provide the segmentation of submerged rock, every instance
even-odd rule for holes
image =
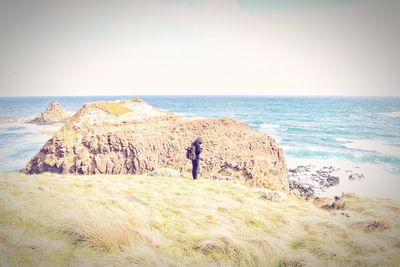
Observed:
[[[340,180],[340,178],[339,177],[330,175],[326,180],[327,184],[328,182],[329,187],[331,186],[335,186],[339,184]]]
[[[113,174],[143,174],[162,168],[171,168],[183,172],[191,172],[191,163],[185,156],[185,148],[191,144],[196,137],[203,136],[203,147],[202,160],[200,164],[201,176],[206,178],[209,173],[217,173],[222,176],[228,176],[233,179],[241,179],[252,185],[288,191],[287,170],[282,150],[276,143],[274,139],[260,132],[252,130],[248,125],[232,119],[221,118],[190,120],[166,111],[156,109],[140,100],[136,99],[110,102],[99,102],[86,104],[56,133],[28,163],[22,171],[29,174],[46,172],[61,173],[92,174],[100,173]]]
[[[300,165],[293,169],[289,169],[289,172],[292,173],[302,173],[309,172],[316,166],[310,165]]]
[[[289,169],[289,175],[288,177],[289,185],[292,191],[292,193],[302,198],[309,199],[321,195],[321,193],[325,192],[328,187],[337,186],[340,182],[340,178],[338,172],[342,169],[331,166],[325,166],[318,168],[313,165],[300,165],[295,168]]]
[[[47,108],[36,117],[32,120],[27,122],[30,123],[42,125],[45,124],[62,123],[65,123],[70,117],[70,116],[62,107],[59,102],[55,101],[52,101]]]

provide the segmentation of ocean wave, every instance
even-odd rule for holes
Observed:
[[[26,134],[33,133],[37,133],[54,132],[61,128],[63,124],[61,123],[52,124],[48,125],[38,125],[19,121],[17,122],[10,123],[4,124],[0,124],[0,130],[1,134],[16,133],[14,134],[21,133]]]
[[[397,112],[393,112],[379,113],[382,115],[389,117],[396,118],[400,118],[400,111],[395,111]]]
[[[376,152],[383,154],[399,157],[400,157],[400,147],[392,144],[383,143],[378,141],[368,140],[353,140],[341,138],[337,138],[336,140],[340,142],[343,142],[343,144],[346,148]]]
[[[300,148],[283,146],[284,151],[285,155],[286,156],[290,158],[303,159],[339,159],[354,160],[356,156],[352,153],[341,152],[335,151],[330,151],[326,148],[319,147],[312,147]]]
[[[208,117],[201,116],[195,115],[197,114],[189,113],[179,112],[175,112],[175,114],[183,117],[186,119],[190,120],[194,120],[205,119]]]
[[[279,124],[272,124],[262,123],[259,127],[262,129],[269,130],[273,130],[281,127],[280,126]]]
[[[274,138],[277,143],[281,143],[282,141],[282,137],[278,135],[277,129],[280,128],[280,125],[276,124],[271,124],[263,123],[259,125],[250,124],[250,126],[264,133],[273,138]],[[280,130],[282,130],[281,128]]]

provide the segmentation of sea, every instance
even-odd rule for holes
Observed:
[[[42,126],[25,123],[25,121],[34,117],[46,108],[52,100],[58,100],[65,110],[73,114],[85,103],[106,100],[138,97],[157,108],[167,110],[191,118],[231,117],[248,124],[253,129],[274,137],[283,150],[289,168],[294,168],[300,165],[334,166],[343,169],[341,186],[326,193],[328,195],[354,191],[362,195],[378,197],[385,197],[400,200],[400,165],[400,97],[312,97],[278,96],[137,96],[130,96],[26,97],[0,97],[0,172],[15,172],[20,170],[51,136],[53,132],[62,126],[61,124]],[[356,170],[365,176],[364,181],[350,182],[344,177],[349,169]]]

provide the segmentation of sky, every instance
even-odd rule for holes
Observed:
[[[48,0],[0,0],[0,96],[137,95],[353,95],[400,96],[400,0],[279,0],[148,0],[144,1],[70,0],[66,1]]]

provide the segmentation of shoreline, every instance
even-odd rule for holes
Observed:
[[[382,165],[365,163],[357,163],[346,160],[330,159],[312,159],[286,158],[286,162],[288,170],[292,170],[300,166],[311,166],[313,171],[301,173],[300,177],[293,177],[296,179],[302,184],[310,184],[318,187],[317,183],[312,181],[312,174],[319,170],[332,167],[333,171],[329,174],[339,178],[339,183],[336,185],[327,187],[322,190],[316,190],[315,195],[317,197],[331,197],[340,196],[344,193],[351,193],[356,194],[362,197],[383,198],[389,199],[400,202],[400,194],[398,194],[397,189],[400,188],[400,176],[389,172]],[[361,177],[355,176],[356,178],[352,180],[348,180],[351,174],[356,174],[361,175]]]

